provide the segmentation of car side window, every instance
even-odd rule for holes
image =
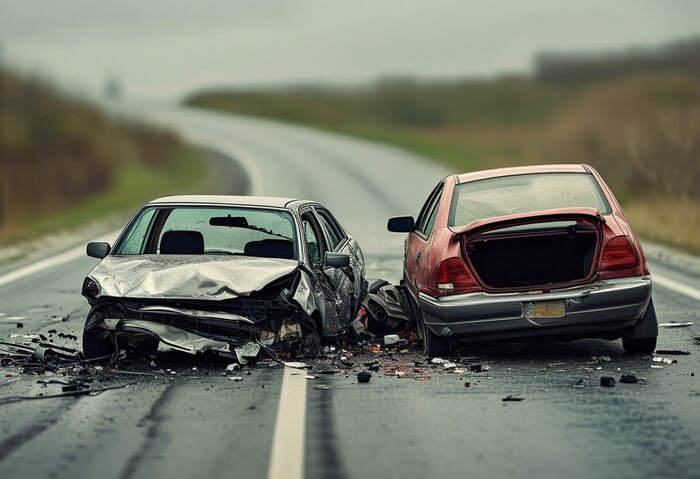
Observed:
[[[146,238],[149,232],[156,210],[155,208],[150,208],[141,213],[139,217],[136,220],[128,235],[124,241],[119,254],[134,255],[143,254],[146,246]]]
[[[317,212],[327,243],[329,251],[335,250],[345,236],[339,226],[337,225],[326,211],[318,209]]]
[[[442,184],[440,184],[433,193],[426,204],[417,224],[416,230],[422,235],[428,238],[433,229],[442,192]]]
[[[435,197],[440,195],[442,191],[443,186],[443,182],[440,182],[429,195],[420,212],[416,220],[416,230],[422,234],[425,230],[426,225],[431,211],[431,206],[435,199]]]
[[[441,197],[441,194],[436,197],[435,201],[432,206],[432,209],[428,217],[424,233],[426,237],[430,237],[431,234],[434,227],[435,222]]]
[[[310,261],[313,266],[317,266],[321,264],[321,246],[314,230],[311,224],[308,220],[304,219],[302,222],[302,229],[308,252]]]

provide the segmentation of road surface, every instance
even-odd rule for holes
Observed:
[[[652,369],[650,357],[626,357],[619,342],[588,340],[573,343],[477,346],[468,353],[490,368],[486,374],[450,374],[426,367],[431,380],[419,381],[376,372],[369,384],[358,384],[353,373],[307,379],[292,369],[257,367],[237,383],[223,375],[223,366],[163,351],[157,358],[156,377],[135,377],[137,383],[92,397],[47,399],[0,404],[0,478],[78,477],[125,478],[183,477],[292,478],[564,477],[575,478],[699,477],[700,471],[700,343],[692,338],[700,336],[700,268],[652,261],[652,272],[661,278],[653,294],[660,322],[693,322],[692,327],[661,329],[658,348],[690,351],[662,369]],[[366,255],[369,278],[399,279],[403,237],[385,232],[386,219],[393,214],[416,214],[424,198],[446,171],[393,148],[284,124],[188,110],[179,107],[157,106],[139,109],[138,116],[176,129],[189,140],[237,159],[249,173],[250,194],[314,198],[325,204],[358,239]],[[0,267],[0,335],[4,341],[12,334],[45,333],[51,329],[79,335],[88,307],[78,293],[83,278],[96,261],[82,256],[83,245],[46,258],[20,261]],[[0,398],[60,392],[57,386],[36,384],[41,377],[4,366],[0,380]],[[601,375],[619,376],[628,372],[647,379],[639,384],[602,388],[598,384]],[[522,402],[502,402],[508,394],[524,398]],[[572,387],[581,378],[584,388]]]

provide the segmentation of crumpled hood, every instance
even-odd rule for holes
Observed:
[[[154,255],[135,255],[109,256],[103,259],[89,275],[100,287],[99,297],[153,298],[215,300],[223,300],[246,296],[255,291],[259,291],[272,282],[293,272],[300,265],[296,260],[249,257],[245,256],[197,255]]]

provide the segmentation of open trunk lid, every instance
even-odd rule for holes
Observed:
[[[545,290],[576,285],[590,281],[595,274],[602,238],[602,225],[605,221],[597,209],[590,208],[561,208],[479,220],[462,227],[450,228],[460,239],[463,258],[484,290],[498,292],[532,290]]]

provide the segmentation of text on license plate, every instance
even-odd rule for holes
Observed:
[[[554,318],[563,317],[565,314],[565,300],[552,300],[550,301],[531,302],[525,303],[525,313],[527,318]]]

